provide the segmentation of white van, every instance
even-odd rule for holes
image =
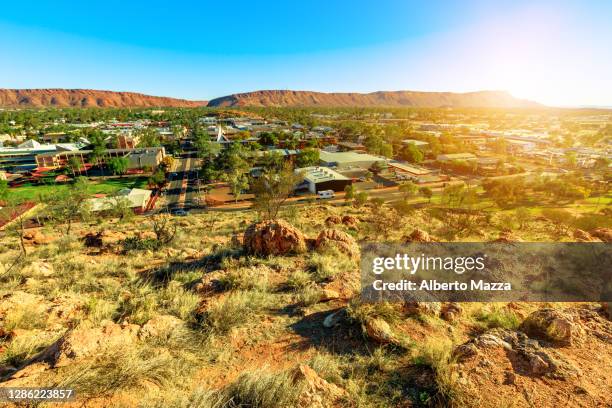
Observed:
[[[321,199],[335,198],[335,194],[333,190],[324,190],[318,192],[318,197]]]

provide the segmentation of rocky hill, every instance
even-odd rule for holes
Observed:
[[[207,101],[194,101],[164,97],[153,96],[130,92],[119,92],[83,89],[0,89],[0,107],[29,107],[33,108],[52,107],[112,107],[116,108],[133,107],[191,107],[206,106]]]
[[[382,91],[370,93],[327,93],[304,91],[278,90],[263,90],[252,92],[236,94],[213,99],[209,102],[208,106],[219,107],[242,106],[289,106],[298,107],[313,106],[346,107],[356,106],[365,107],[489,107],[502,108],[535,107],[542,106],[535,102],[518,99],[506,92],[500,91],[484,91],[464,93],[438,92],[390,91]]]

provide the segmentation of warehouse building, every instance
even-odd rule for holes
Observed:
[[[344,191],[345,187],[352,184],[352,179],[349,178],[327,167],[315,166],[296,169],[296,172],[300,172],[304,178],[304,182],[296,189],[306,189],[312,193],[316,193],[320,191],[328,190],[339,191]]]

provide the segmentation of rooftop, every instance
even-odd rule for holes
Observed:
[[[436,159],[439,160],[475,160],[476,158],[475,154],[469,153],[454,153],[452,154],[446,154],[438,155]]]
[[[403,141],[402,139],[402,144],[408,145],[406,144],[412,144],[416,146],[425,146],[429,145],[429,143],[424,141],[413,139],[404,139]]]
[[[379,157],[368,154],[363,153],[351,152],[329,152],[322,150],[320,152],[320,160],[324,162],[331,163],[329,162],[344,163],[357,162],[372,161],[372,162],[385,160]]]
[[[309,182],[314,184],[333,180],[349,180],[349,178],[331,169],[326,167],[312,166],[313,167],[308,167],[296,169],[296,172],[301,172],[303,175],[305,180]]]

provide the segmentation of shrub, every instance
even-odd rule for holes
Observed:
[[[286,283],[289,288],[298,290],[303,289],[311,284],[312,281],[311,276],[308,272],[301,270],[297,270],[292,272],[287,279]]]
[[[267,305],[266,293],[255,291],[237,291],[229,295],[220,301],[215,303],[203,314],[201,323],[204,328],[212,333],[224,334],[230,331],[234,327],[241,325],[247,322]]]
[[[6,312],[3,323],[3,328],[6,333],[18,329],[24,329],[28,330],[35,329],[44,329],[46,324],[47,318],[45,314],[38,303],[26,303],[17,305]]]
[[[357,297],[351,301],[347,307],[348,316],[352,320],[359,323],[365,323],[366,320],[373,318],[380,318],[384,320],[388,323],[392,323],[398,321],[400,317],[400,314],[390,302],[361,303]]]
[[[220,277],[219,282],[220,286],[225,290],[239,289],[244,290],[252,290],[256,289],[262,291],[267,290],[268,284],[268,271],[266,267],[252,268],[245,267],[232,270]]]
[[[332,247],[333,248],[327,248],[322,252],[313,252],[310,257],[308,264],[317,282],[327,281],[331,280],[344,272],[348,272],[354,270],[355,266],[353,261],[344,254]]]
[[[137,287],[131,292],[123,293],[120,298],[119,305],[115,318],[115,320],[128,320],[129,322],[142,325],[148,321],[156,313],[158,306],[158,299],[154,289],[150,286],[145,284]]]
[[[520,321],[518,315],[508,308],[493,304],[483,307],[474,314],[475,319],[486,328],[501,328],[515,330],[520,325]]]
[[[304,306],[309,306],[313,305],[317,303],[321,300],[322,296],[321,290],[314,284],[310,284],[302,289],[298,294],[297,299],[298,303]]]
[[[291,407],[298,406],[298,401],[303,385],[299,383],[295,383],[288,372],[272,373],[258,371],[244,373],[233,383],[228,386],[224,391],[225,399],[231,402],[231,407],[249,407],[268,408]]]
[[[180,282],[174,281],[170,281],[165,289],[160,292],[159,299],[160,306],[168,313],[177,317],[183,320],[188,320],[193,314],[200,300],[196,294],[184,289]]]
[[[79,396],[83,398],[92,397],[98,398],[112,395],[118,392],[128,389],[149,387],[153,384],[163,386],[175,381],[184,375],[187,367],[180,358],[176,358],[167,352],[162,352],[157,349],[138,346],[129,346],[110,350],[98,356],[91,362],[80,364],[75,364],[61,370],[58,374],[60,378],[58,382],[61,388],[74,388]]]
[[[88,317],[93,323],[98,323],[104,320],[112,319],[117,310],[117,304],[102,299],[90,297],[84,307]]]
[[[146,250],[158,250],[161,246],[161,242],[155,239],[151,238],[129,237],[121,242],[124,252]]]
[[[56,340],[56,336],[54,334],[46,333],[38,333],[34,332],[21,335],[17,337],[5,346],[3,346],[4,350],[0,355],[0,366],[13,365],[11,366],[19,367],[32,358],[51,344]]]
[[[459,382],[459,376],[452,359],[452,343],[449,339],[431,338],[420,344],[413,354],[413,363],[417,365],[427,366],[433,371],[435,380],[436,394],[432,396],[433,401],[428,401],[430,405],[436,406],[453,407],[464,407],[473,406],[476,402],[469,397],[464,389]]]

